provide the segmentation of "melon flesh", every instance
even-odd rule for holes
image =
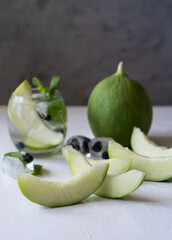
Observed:
[[[104,160],[96,160],[87,158],[87,159],[91,165],[95,165],[100,163],[101,162],[107,162],[109,163],[109,167],[108,174],[114,175],[118,175],[123,173],[127,171],[130,167],[132,163],[132,160],[130,159],[119,158],[115,158]]]
[[[168,148],[161,146],[159,146],[152,141],[138,128],[134,127],[131,138],[131,146],[134,152],[138,154],[150,157],[165,157],[172,156],[172,148]]]
[[[56,207],[70,205],[78,202],[86,198],[96,191],[102,184],[106,176],[108,168],[108,163],[102,163],[84,171],[77,175],[68,179],[61,181],[48,181],[28,174],[18,175],[17,178],[19,187],[24,196],[31,201],[40,205],[51,207]]]
[[[31,87],[27,81],[25,79],[25,81],[21,83],[17,89],[14,92],[8,103],[8,114],[11,120],[16,127],[20,130],[23,135],[27,137],[27,140],[31,146],[41,146],[42,148],[46,148],[51,146],[55,146],[59,144],[63,141],[63,135],[64,134],[55,132],[48,128],[42,121],[36,111],[32,97]]]
[[[142,183],[144,179],[145,175],[145,173],[134,169],[127,172],[117,176],[113,176],[109,177],[107,176],[104,182],[101,187],[97,190],[95,194],[104,197],[115,198],[119,198],[123,197],[136,190]]]
[[[110,141],[109,143],[108,150],[109,156],[113,158],[114,157],[120,157],[133,160],[131,167],[131,169],[136,169],[142,171],[146,173],[145,179],[147,180],[154,181],[161,181],[166,180],[172,178],[172,157],[146,157],[135,153],[126,147],[124,147],[114,141]]]
[[[109,163],[108,175],[109,174],[114,175],[118,175],[123,173],[127,171],[130,167],[132,163],[132,160],[130,159],[119,158],[115,158],[104,160],[97,160],[89,158],[87,158],[82,154],[78,151],[76,151],[73,147],[69,145],[67,146],[62,148],[62,153],[64,157],[67,162],[69,161],[69,155],[68,155],[70,151],[67,150],[71,150],[76,153],[75,166],[77,162],[77,164],[79,167],[79,173],[82,169],[81,168],[85,169],[84,161],[83,163],[82,160],[83,158],[86,159],[86,166],[87,166],[89,162],[91,167],[91,165],[95,165],[101,163]],[[80,161],[81,159],[81,163]],[[72,169],[71,170],[72,172]]]
[[[95,194],[103,197],[114,198],[119,198],[123,197],[137,189],[142,183],[145,175],[143,172],[136,170],[130,170],[130,171],[117,176],[115,176],[107,174],[106,178],[101,186],[95,193]],[[68,148],[68,156],[68,161],[71,172],[74,175],[78,174],[78,173],[83,171],[86,169],[91,169],[92,167],[87,158],[83,155],[77,151]],[[102,163],[97,163],[97,165],[101,164]]]

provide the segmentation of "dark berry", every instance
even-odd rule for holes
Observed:
[[[96,141],[98,142],[93,143],[92,148],[92,150],[96,152],[100,152],[102,149],[102,143],[100,141]]]
[[[60,128],[56,131],[61,133],[64,134],[64,129]]]
[[[25,148],[25,147],[24,143],[20,142],[18,142],[15,144],[18,149],[21,150]]]
[[[22,155],[23,159],[23,161],[25,161],[27,163],[31,163],[33,160],[33,156],[30,154],[27,153]]]
[[[107,151],[106,151],[102,153],[102,158],[105,159],[109,159],[109,156]]]
[[[49,115],[48,114],[45,118],[46,121],[50,121],[51,120],[51,116]]]
[[[39,113],[39,116],[43,119],[47,121],[50,121],[51,120],[51,116],[49,115],[45,116],[42,112],[42,114]]]

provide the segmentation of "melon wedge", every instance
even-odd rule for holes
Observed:
[[[135,153],[129,149],[121,145],[114,141],[110,141],[109,143],[108,150],[109,156],[113,158],[116,157],[130,159],[134,160],[133,161],[131,167],[132,169],[136,169],[142,171],[146,173],[145,179],[147,180],[154,181],[163,181],[172,178],[172,157],[158,157],[154,158],[142,156]]]
[[[109,163],[109,167],[108,174],[115,175],[115,176],[123,173],[129,170],[130,167],[132,163],[132,160],[130,159],[119,158],[115,158],[104,160],[96,160],[87,158],[87,159],[91,165],[101,164],[99,163],[102,162],[107,162]]]
[[[161,146],[159,146],[152,141],[138,128],[134,127],[131,138],[131,146],[133,150],[135,153],[150,157],[165,157],[172,156],[172,148],[168,148]]]
[[[94,165],[102,163],[109,163],[109,165],[108,174],[117,175],[118,175],[127,171],[130,167],[132,163],[132,160],[130,159],[119,158],[115,158],[104,160],[97,160],[89,158],[87,158],[82,154],[78,151],[77,151],[69,145],[67,146],[62,148],[62,153],[64,157],[67,162],[69,161],[69,155],[68,157],[69,151],[67,150],[72,150],[77,154],[75,155],[79,157],[74,161],[76,162],[78,158],[78,165],[80,165],[79,155],[80,155],[82,160],[83,156],[90,164],[90,165]],[[82,165],[82,163],[80,167],[81,169]],[[81,170],[80,168],[80,170],[79,173]],[[87,163],[86,164],[87,166]],[[84,168],[85,170],[85,167]]]
[[[95,192],[95,194],[103,197],[114,198],[121,198],[138,189],[143,182],[144,181],[145,173],[141,171],[133,169],[127,172],[117,176],[107,176],[104,182],[100,188]]]
[[[102,163],[84,171],[77,175],[68,179],[61,181],[50,181],[44,180],[38,177],[32,176],[27,174],[19,175],[17,177],[19,187],[24,196],[31,201],[40,205],[51,207],[56,207],[69,205],[77,203],[86,198],[96,191],[102,184],[106,176],[109,167],[108,163]]]
[[[145,173],[142,172],[137,170],[130,170],[130,171],[117,176],[115,176],[107,174],[106,178],[101,186],[95,193],[95,194],[103,197],[114,198],[119,198],[123,197],[137,189],[142,183],[144,179]],[[68,161],[70,169],[72,174],[75,175],[86,170],[98,165],[103,163],[100,163],[93,166],[89,163],[88,158],[87,158],[79,152],[68,148],[68,149],[65,150],[68,151]]]
[[[39,146],[45,147],[46,148],[50,146],[56,146],[62,142],[63,140],[63,134],[61,133],[57,133],[48,128],[42,121],[36,111],[32,97],[31,87],[27,81],[27,80],[23,81],[14,92],[8,103],[8,114],[10,118],[13,123],[23,134],[23,135],[27,137],[27,141],[29,141],[29,144],[34,147],[34,145]]]

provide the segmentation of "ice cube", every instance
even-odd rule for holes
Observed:
[[[91,140],[88,145],[89,147],[90,157],[96,159],[107,159],[109,158],[108,153],[108,142],[114,139],[111,138],[101,137],[97,138],[95,138],[91,139]]]
[[[66,145],[70,145],[75,149],[79,151],[84,154],[88,154],[89,152],[88,143],[89,145],[90,139],[84,136],[79,135],[75,135],[77,136],[74,136],[68,139],[68,140],[66,144]]]
[[[16,179],[16,175],[19,175],[24,173],[28,173],[33,171],[33,162],[28,163],[28,164],[26,163],[25,167],[23,163],[19,158],[10,156],[4,155],[2,168],[3,172],[10,176],[11,177]]]

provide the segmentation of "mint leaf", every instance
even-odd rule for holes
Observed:
[[[61,99],[58,99],[51,101],[48,107],[47,111],[47,115],[51,116],[51,120],[49,122],[51,125],[62,124],[66,122],[67,120],[67,114],[65,104],[63,100]]]
[[[39,79],[35,77],[33,78],[32,79],[32,83],[37,87],[40,92],[44,94],[48,92],[49,89],[44,87],[40,80],[41,79]]]
[[[26,163],[23,159],[22,153],[18,152],[10,152],[4,155],[5,156],[9,156],[10,157],[17,158],[21,161],[24,166],[24,169],[26,167]]]
[[[53,76],[53,77],[50,84],[49,91],[49,96],[52,97],[53,97],[59,81],[60,80],[60,76]]]
[[[31,172],[31,175],[40,175],[42,171],[42,167],[44,167],[42,165],[34,164],[33,168],[34,167],[32,174]]]

